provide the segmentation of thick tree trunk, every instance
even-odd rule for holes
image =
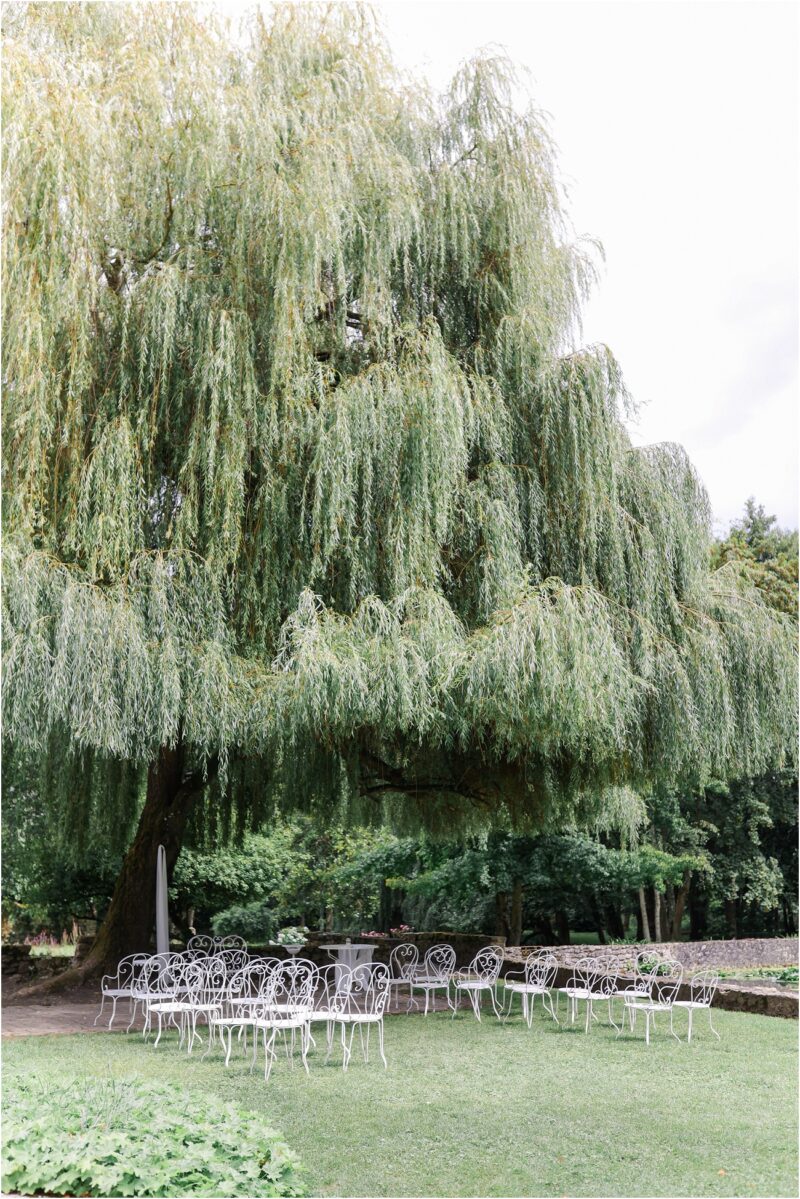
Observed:
[[[724,907],[726,931],[726,936],[731,939],[736,939],[738,935],[737,908],[737,900],[734,898],[725,900]]]
[[[706,938],[708,914],[707,909],[707,899],[704,893],[699,890],[695,879],[695,886],[690,888],[689,901],[690,929],[690,941],[700,941]]]
[[[556,928],[559,944],[566,945],[570,945],[570,930],[568,917],[566,911],[562,909],[558,909],[555,913]]]
[[[624,940],[627,921],[623,919],[622,913],[612,904],[605,905],[605,914],[606,926],[613,939]]]
[[[510,925],[508,945],[516,946],[520,945],[522,941],[523,889],[521,880],[515,880],[512,887]]]
[[[684,872],[682,884],[675,894],[675,900],[672,921],[671,939],[675,941],[680,940],[681,928],[686,902],[690,887],[692,874],[690,870]]]
[[[510,932],[510,928],[508,916],[508,892],[496,892],[495,897],[495,935],[508,938]]]
[[[644,887],[639,887],[638,891],[640,908],[640,917],[642,933],[642,939],[646,942],[651,942],[651,936],[647,908],[647,903]]]
[[[656,943],[660,943],[662,939],[661,930],[661,894],[653,887],[654,935]]]
[[[603,945],[606,944],[605,930],[601,913],[598,904],[594,895],[590,895],[588,901],[593,921],[597,934],[599,944]]]
[[[88,955],[80,965],[26,991],[27,994],[66,989],[78,985],[100,974],[113,971],[120,959],[129,953],[150,951],[154,935],[155,913],[155,874],[158,846],[163,845],[166,852],[168,880],[170,878],[180,850],[190,809],[206,782],[199,774],[183,780],[184,750],[181,744],[175,747],[162,747],[157,758],[149,767],[146,798],[134,840],[125,856],[108,911]]]

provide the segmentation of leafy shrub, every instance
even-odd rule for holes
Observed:
[[[2,1184],[5,1193],[104,1196],[296,1196],[305,1194],[296,1155],[258,1116],[201,1093],[188,1093],[174,1085],[133,1080],[73,1078],[54,1082],[30,1075],[5,1080],[4,1100]]]
[[[276,924],[275,913],[266,900],[256,900],[248,904],[232,906],[223,910],[213,917],[211,924],[213,933],[220,936],[239,935],[250,943],[261,943],[269,941],[273,936]]]

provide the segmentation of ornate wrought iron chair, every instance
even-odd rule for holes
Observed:
[[[713,1026],[711,1019],[711,1008],[719,983],[719,976],[716,971],[708,969],[694,973],[689,983],[691,997],[687,1000],[675,999],[670,1010],[670,1027],[674,1035],[674,1030],[672,1022],[674,1009],[685,1009],[688,1014],[688,1026],[687,1043],[691,1043],[693,1015],[694,1010],[708,1010],[709,1029],[719,1041],[721,1038]]]
[[[509,972],[505,978],[505,991],[508,996],[506,1018],[510,1015],[514,998],[517,994],[521,1000],[523,1017],[526,1019],[529,1029],[532,1025],[535,996],[541,996],[543,1006],[558,1023],[550,992],[556,976],[557,960],[554,955],[542,950],[527,957],[522,971]]]
[[[453,1007],[453,1017],[455,1017],[458,1001],[462,993],[466,994],[470,1000],[476,1018],[481,1021],[480,1007],[482,996],[488,993],[496,1016],[501,1019],[502,1013],[497,1002],[496,987],[504,957],[502,950],[496,946],[487,946],[480,950],[466,969],[455,972],[451,977],[455,993],[455,1001]]]

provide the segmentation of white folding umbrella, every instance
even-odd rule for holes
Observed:
[[[157,855],[156,878],[156,948],[159,955],[169,953],[169,931],[167,877],[166,854],[163,846],[159,845]]]

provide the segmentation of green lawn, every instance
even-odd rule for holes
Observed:
[[[386,1029],[388,1073],[375,1061],[366,1066],[357,1054],[346,1076],[336,1060],[324,1067],[321,1053],[312,1057],[310,1078],[280,1057],[267,1086],[259,1073],[250,1076],[241,1057],[226,1072],[220,1060],[202,1061],[178,1052],[174,1040],[155,1050],[137,1035],[41,1037],[5,1042],[5,1071],[34,1071],[43,1076],[102,1075],[171,1078],[262,1113],[303,1157],[314,1195],[364,1196],[699,1195],[785,1196],[797,1194],[796,1110],[797,1024],[783,1020],[721,1012],[714,1016],[723,1041],[714,1041],[700,1020],[698,1042],[678,1044],[661,1030],[651,1047],[628,1035],[618,1040],[606,1024],[584,1031],[560,1031],[538,1013],[531,1032],[517,1019],[503,1026],[486,1016],[480,1026],[469,1016],[389,1017]]]

